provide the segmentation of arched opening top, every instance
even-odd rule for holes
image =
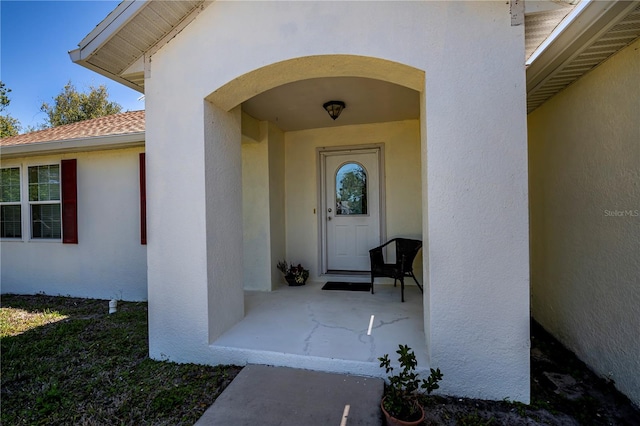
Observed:
[[[367,78],[384,81],[406,87],[419,92],[423,91],[425,74],[422,70],[403,64],[378,58],[353,55],[318,55],[291,59],[265,66],[240,76],[222,86],[209,95],[206,99],[225,111],[229,111],[249,99],[263,92],[285,84],[307,79],[329,77],[356,77]]]

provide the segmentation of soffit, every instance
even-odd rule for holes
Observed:
[[[84,39],[79,44],[79,49],[70,52],[73,61],[122,83],[140,92],[144,92],[144,66],[131,67],[137,64],[144,64],[140,59],[147,53],[162,46],[193,19],[200,11],[210,3],[203,0],[162,1],[158,0],[138,0],[134,1],[124,1]]]
[[[592,1],[580,14],[545,50],[527,69],[527,113],[531,112],[555,95],[635,40],[640,36],[640,1],[628,1],[606,2]]]
[[[578,1],[576,0],[573,3],[560,1],[554,2],[535,2],[525,1],[525,58],[529,59],[534,52],[549,36],[562,21],[575,7]]]

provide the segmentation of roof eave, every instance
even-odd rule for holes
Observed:
[[[4,146],[0,147],[0,151],[3,159],[26,156],[56,154],[67,152],[92,151],[133,147],[145,145],[145,131],[139,131],[130,133],[104,136],[94,136],[62,140]]]
[[[76,49],[68,52],[71,60],[75,63],[93,71],[110,79],[120,83],[128,87],[141,93],[144,93],[144,88],[136,84],[131,81],[124,78],[117,74],[108,71],[94,65],[89,62],[85,59],[81,58],[82,54],[81,49]]]
[[[122,2],[92,31],[78,44],[78,48],[69,52],[71,61],[144,94],[144,74],[146,70],[145,61],[164,45],[169,42],[212,2],[211,0],[186,0],[178,6],[171,2],[148,0],[133,0]],[[146,25],[145,36],[130,43],[124,41],[120,33],[126,29],[129,38],[133,32],[141,31],[140,27]],[[163,21],[162,25],[149,24],[149,19],[154,20],[155,15],[163,15],[164,10],[170,18]],[[113,61],[105,58],[113,57],[115,53],[121,60]],[[132,65],[137,68],[132,70]]]
[[[142,87],[116,74],[95,66],[87,60],[111,39],[119,30],[124,25],[136,15],[150,0],[133,0],[131,1],[123,1],[78,44],[78,48],[69,52],[70,59],[75,63],[142,93],[145,91]]]
[[[130,1],[123,1],[78,44],[79,47],[77,55],[79,60],[86,60],[96,51],[105,44],[116,34],[118,30],[136,15],[150,0],[132,0]]]
[[[602,34],[616,22],[620,16],[624,16],[636,7],[640,1],[591,1],[569,25],[546,48],[529,66],[526,70],[527,92],[529,94],[541,86],[560,68],[578,54],[596,38]]]

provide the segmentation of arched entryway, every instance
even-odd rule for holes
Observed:
[[[291,360],[278,360],[271,354],[285,351],[308,368],[348,371],[356,363],[368,374],[378,374],[374,351],[397,350],[398,336],[416,348],[422,364],[427,365],[422,295],[416,287],[411,301],[395,309],[373,308],[370,303],[386,299],[400,303],[399,288],[373,295],[362,293],[349,295],[349,310],[344,299],[315,305],[310,292],[331,280],[369,281],[366,265],[358,265],[359,271],[345,263],[331,269],[323,256],[332,235],[344,236],[349,230],[331,233],[322,228],[330,218],[322,190],[338,175],[321,171],[327,165],[322,159],[358,158],[372,174],[366,183],[373,205],[382,212],[373,224],[382,230],[372,241],[357,242],[368,260],[368,249],[378,246],[382,238],[400,236],[422,239],[422,193],[421,156],[423,141],[421,103],[425,75],[421,70],[384,59],[349,55],[320,55],[293,59],[266,66],[237,77],[205,97],[211,103],[205,123],[220,123],[219,115],[240,113],[242,124],[242,167],[244,290],[277,291],[286,299],[288,289],[279,288],[282,278],[275,265],[280,259],[301,263],[312,272],[309,283],[292,296],[297,301],[278,306],[277,294],[263,302],[264,294],[245,297],[247,318],[231,331],[213,342],[213,351],[223,349],[248,362],[257,362],[251,358],[242,358],[242,348],[268,358],[270,363],[285,363]],[[321,106],[332,99],[344,101],[347,106],[335,122]],[[356,317],[337,318],[331,313],[337,309],[359,315],[369,311],[364,324]],[[375,338],[361,336],[361,328],[367,326],[373,313]],[[328,347],[322,343],[333,333],[346,344]],[[305,290],[309,296],[301,306],[299,297]],[[415,264],[422,281],[422,259]],[[334,368],[327,365],[325,359],[334,359]],[[268,310],[261,310],[269,303],[276,303]],[[361,223],[350,227],[362,231]],[[373,215],[371,210],[358,215]],[[281,324],[274,328],[264,324]],[[272,332],[287,335],[277,337]],[[262,320],[252,322],[258,315]]]
[[[147,248],[149,294],[150,356],[208,363],[225,360],[212,352],[215,341],[244,320],[244,265],[250,261],[268,277],[280,256],[300,256],[304,263],[317,263],[317,150],[329,146],[385,144],[385,167],[397,170],[395,177],[386,176],[386,181],[420,182],[420,191],[387,190],[387,222],[398,224],[397,232],[388,230],[388,237],[406,232],[400,226],[415,223],[425,243],[424,316],[422,323],[430,363],[445,372],[444,391],[464,389],[467,395],[528,400],[528,270],[525,90],[522,69],[522,30],[509,25],[508,5],[491,2],[414,2],[401,9],[383,2],[373,7],[356,2],[332,3],[271,3],[215,2],[147,59],[145,79],[147,102],[147,163],[150,241]],[[328,127],[285,130],[281,120],[248,115],[249,103],[273,90],[313,80],[326,84],[331,79],[353,79],[390,84],[414,91],[420,97],[417,120],[361,122],[343,126],[357,109],[349,103],[341,118]],[[252,148],[256,200],[264,207],[255,210],[254,237],[262,257],[251,257],[243,246],[247,230],[242,198],[252,194],[244,190],[243,142]],[[417,200],[420,207],[395,214],[388,208]],[[412,152],[394,149],[416,140]],[[380,37],[380,28],[392,28],[392,37]],[[317,114],[329,119],[317,100]],[[390,201],[390,193],[402,199]]]
[[[382,59],[355,55],[319,55],[292,59],[269,65],[239,76],[211,93],[206,99],[221,109],[228,110],[238,106],[242,108],[243,174],[245,277],[245,289],[268,290],[275,288],[281,280],[274,260],[287,256],[311,269],[312,280],[324,280],[328,271],[365,271],[367,250],[378,245],[387,235],[420,238],[422,233],[421,153],[424,135],[421,131],[421,95],[424,85],[424,72],[406,65]],[[348,152],[377,150],[375,177],[370,183],[379,207],[367,214],[378,216],[371,220],[370,235],[363,239],[355,234],[356,230],[362,233],[363,226],[349,228],[354,234],[347,243],[338,238],[333,245],[326,242],[333,235],[326,223],[333,218],[324,198],[324,161],[318,150],[338,151],[340,147],[346,147]],[[330,262],[332,247],[339,244],[347,251],[359,251],[360,262]],[[334,122],[321,106],[330,99],[339,99],[347,103],[342,115]]]

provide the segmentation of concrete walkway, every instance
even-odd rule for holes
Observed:
[[[282,367],[274,367],[258,365],[248,365],[238,375],[197,422],[195,426],[256,426],[302,426],[377,426],[382,424],[382,416],[379,404],[383,393],[383,383],[382,379],[328,373]]]

